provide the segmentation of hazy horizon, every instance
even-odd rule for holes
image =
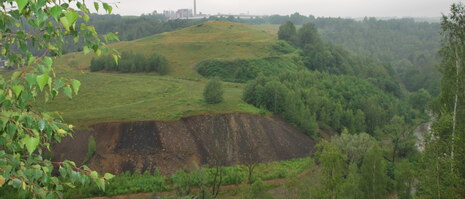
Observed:
[[[297,12],[303,15],[313,15],[317,17],[339,17],[358,18],[367,16],[370,17],[396,17],[400,18],[405,17],[416,17],[420,18],[425,17],[439,17],[443,13],[448,13],[451,3],[463,2],[455,0],[373,0],[369,1],[363,0],[315,0],[311,1],[305,0],[289,0],[285,1],[279,0],[257,0],[253,1],[239,0],[197,0],[197,11],[206,14],[236,14],[247,13],[255,15],[271,15],[275,14],[284,15],[288,15]],[[166,0],[151,1],[143,0],[119,0],[117,7],[115,5],[113,13],[123,15],[138,15],[151,13],[154,11],[162,12],[164,10],[175,10],[184,8],[193,9],[193,0],[178,0],[174,1]]]

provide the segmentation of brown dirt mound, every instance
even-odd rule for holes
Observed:
[[[200,164],[208,164],[218,160],[225,165],[244,164],[250,162],[264,162],[284,160],[308,156],[316,143],[298,129],[286,123],[280,118],[276,116],[265,118],[259,115],[241,114],[225,114],[210,116],[206,115],[186,117],[174,122],[161,122],[155,121],[139,122],[105,123],[94,125],[88,130],[77,130],[73,138],[68,138],[55,146],[55,160],[62,160],[66,159],[78,162],[83,162],[87,149],[89,135],[94,135],[97,145],[96,155],[88,162],[88,166],[100,172],[120,173],[126,171],[152,171],[157,169],[164,174],[170,174],[181,168],[191,166],[193,162]]]

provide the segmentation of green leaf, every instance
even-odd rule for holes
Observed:
[[[89,53],[90,51],[89,47],[85,46],[83,47],[83,51],[85,55]]]
[[[118,60],[119,61],[118,55],[113,55],[114,60],[117,66],[119,64]]]
[[[20,71],[16,71],[16,73],[15,71],[11,77],[11,80],[15,80],[20,76],[22,72]]]
[[[87,23],[89,22],[90,18],[88,14],[84,13],[83,16],[84,21]]]
[[[71,26],[78,20],[76,19],[80,16],[79,15],[78,13],[73,11],[70,11],[66,13],[65,16],[69,24],[68,28],[69,27]]]
[[[50,77],[46,74],[41,74],[43,75],[38,75],[36,79],[36,81],[38,84],[41,91],[43,91],[43,89],[48,82],[49,78]]]
[[[36,61],[36,57],[33,56],[29,58],[28,61],[27,65],[30,65]]]
[[[30,73],[26,75],[26,81],[28,82],[29,88],[32,88],[33,85],[37,83],[36,82],[37,75]]]
[[[98,173],[95,171],[91,171],[90,176],[92,179],[97,180],[98,180]]]
[[[109,173],[105,173],[104,175],[104,179],[106,180],[110,180],[114,178],[115,176],[113,174]]]
[[[22,85],[16,85],[12,87],[13,90],[16,95],[16,97],[19,97],[22,92],[24,88]]]
[[[98,12],[99,8],[99,6],[98,2],[94,2],[94,7],[97,12]]]
[[[63,90],[65,95],[69,98],[72,99],[72,89],[69,87],[65,87]]]
[[[109,14],[111,14],[112,10],[112,8],[109,4],[105,3],[102,3],[103,7],[107,12]]]
[[[38,146],[40,142],[40,137],[32,137],[28,135],[27,135],[22,139],[22,143],[26,146],[26,148],[30,155],[31,154],[35,151]]]
[[[65,183],[63,184],[69,187],[74,189],[75,188],[77,187],[75,186],[71,183]]]
[[[65,29],[69,31],[70,29],[71,24],[67,18],[65,17],[61,17],[60,20],[61,23]]]
[[[57,132],[59,135],[63,136],[67,134],[67,132],[66,131],[62,129],[58,129]]]
[[[80,85],[81,87],[81,82],[77,80],[73,79],[71,85],[72,83],[72,85],[75,95],[77,95],[79,91]]]
[[[12,186],[15,188],[19,188],[21,185],[22,181],[16,178],[12,179]]]
[[[18,9],[20,13],[23,9],[24,9],[28,2],[28,0],[15,0],[18,6]]]
[[[55,18],[56,21],[58,21],[58,18],[61,16],[62,12],[62,8],[59,6],[55,6],[51,8],[50,15],[54,18]]]
[[[44,63],[47,67],[51,67],[53,63],[53,62],[52,58],[48,57],[45,57],[44,59]]]
[[[55,85],[54,86],[56,90],[57,88],[57,90],[63,87],[64,85],[65,87],[65,84],[62,80],[58,79],[59,80],[55,80]]]

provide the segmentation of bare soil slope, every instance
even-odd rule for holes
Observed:
[[[305,135],[298,129],[286,123],[280,118],[276,116],[266,118],[259,115],[243,114],[223,114],[211,116],[205,115],[188,117],[172,122],[165,122],[151,121],[141,122],[105,123],[94,125],[88,130],[77,131],[73,138],[68,138],[55,147],[55,159],[60,160],[67,159],[82,162],[87,151],[88,140],[90,135],[94,135],[97,145],[97,152],[87,164],[92,168],[101,172],[110,172],[118,174],[124,171],[152,171],[156,169],[165,174],[170,174],[184,167],[190,167],[194,161],[199,164],[211,164],[215,159],[225,165],[243,164],[249,162],[262,162],[275,161],[303,157],[309,154],[313,149],[315,142]]]

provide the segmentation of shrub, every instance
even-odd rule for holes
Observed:
[[[216,77],[220,78],[224,81],[239,82],[246,82],[254,79],[260,75],[258,74],[262,74],[266,76],[274,76],[290,71],[297,71],[303,67],[303,63],[301,59],[297,57],[293,56],[276,56],[272,57],[268,57],[245,59],[223,60],[209,60],[198,63],[196,67],[197,72],[201,75],[205,77]]]
[[[279,40],[279,41],[272,45],[273,49],[279,52],[284,53],[286,54],[295,52],[297,50],[287,42],[282,40]]]
[[[96,57],[92,58],[90,67],[89,68],[91,72],[104,70],[109,71],[117,71],[125,73],[130,72],[157,72],[161,75],[167,74],[169,70],[168,66],[168,62],[164,56],[158,54],[154,54],[147,56],[143,54],[139,53],[127,52],[123,52],[120,59],[117,65],[112,55],[105,55],[100,57]]]
[[[262,180],[258,179],[260,180],[255,181],[250,187],[246,188],[246,189],[243,194],[242,198],[247,199],[270,199],[274,198],[271,194],[267,192],[269,188],[268,186],[264,184]]]
[[[205,100],[208,104],[215,104],[219,103],[223,101],[223,93],[224,93],[221,82],[217,79],[213,79],[209,81],[208,81],[204,89],[203,95]]]
[[[189,173],[184,169],[178,171],[171,176],[172,184],[173,188],[175,189],[178,196],[184,196],[190,194],[190,192],[194,182],[193,182]]]

